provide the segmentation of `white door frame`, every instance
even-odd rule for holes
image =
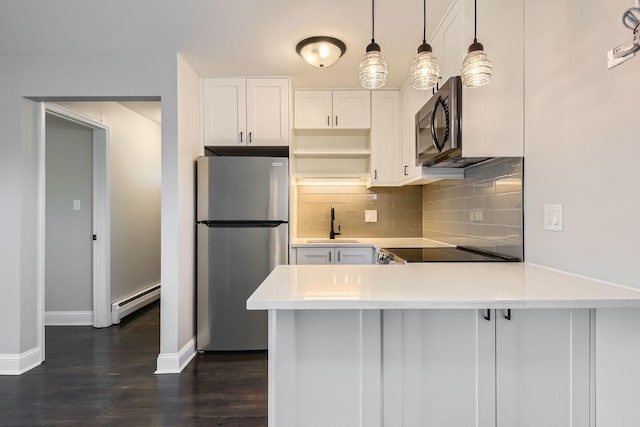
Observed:
[[[38,306],[39,340],[43,360],[44,360],[45,340],[44,334],[45,318],[45,254],[46,165],[45,160],[46,146],[45,123],[47,113],[69,120],[93,129],[93,234],[98,237],[93,244],[93,326],[97,328],[111,326],[110,245],[110,196],[109,173],[109,126],[89,118],[79,113],[55,104],[41,102],[38,127],[38,249],[37,253],[38,289],[37,302]]]

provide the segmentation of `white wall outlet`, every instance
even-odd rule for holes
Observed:
[[[544,229],[551,231],[563,231],[563,223],[562,204],[545,204],[544,207]]]
[[[377,222],[377,210],[365,210],[365,222]]]
[[[484,221],[484,217],[483,210],[481,209],[476,209],[478,210],[474,210],[474,214],[475,220],[476,222],[480,222]]]
[[[80,209],[80,200],[73,200],[73,210],[75,211],[79,211]]]

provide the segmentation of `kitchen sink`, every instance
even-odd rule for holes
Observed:
[[[345,243],[358,243],[358,241],[353,239],[309,239],[305,241],[307,242],[305,243],[334,243],[338,244]]]

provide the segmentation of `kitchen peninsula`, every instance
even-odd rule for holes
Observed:
[[[422,263],[392,266],[382,265],[278,266],[247,301],[248,310],[269,310],[269,426],[439,426],[588,425],[594,416],[595,380],[599,368],[595,359],[595,309],[640,308],[640,291],[524,263]]]

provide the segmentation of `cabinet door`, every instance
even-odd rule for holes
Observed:
[[[294,123],[296,129],[325,129],[332,128],[332,91],[295,91],[294,96]]]
[[[395,168],[401,146],[399,91],[373,91],[372,96],[372,125],[370,138],[371,142],[371,185],[395,185],[399,179],[399,171]]]
[[[509,319],[507,310],[497,310],[496,329],[496,406],[498,427],[589,426],[590,330],[589,309],[522,309],[511,310]]]
[[[305,248],[297,247],[297,265],[309,265],[330,264],[334,264],[335,259],[333,247],[319,248],[321,247],[313,247]]]
[[[473,426],[495,426],[495,418],[487,420],[485,412],[493,408],[494,395],[491,381],[485,381],[486,376],[493,376],[495,348],[493,339],[495,330],[493,319],[486,321],[482,313],[476,310],[384,310],[383,315],[383,425],[411,427],[432,426],[464,427]]]
[[[425,103],[427,98],[427,93],[431,95],[431,90],[427,91],[413,89],[406,79],[401,90],[402,110],[402,161],[400,164],[400,173],[403,180],[410,180],[420,178],[422,174],[422,166],[415,166],[416,160],[415,120],[415,115]]]
[[[289,84],[287,79],[266,78],[260,79],[250,77],[247,81],[247,144],[266,146],[284,146],[289,145]]]
[[[341,129],[367,129],[371,128],[371,98],[370,91],[363,90],[359,91],[350,90],[348,91],[333,91],[333,127]]]
[[[335,247],[335,264],[373,264],[373,248],[364,248],[360,247],[356,248],[342,247]]]
[[[464,0],[458,0],[453,6],[439,28],[436,40],[440,44],[438,51],[441,68],[441,77],[440,84],[443,84],[449,78],[460,74],[462,62],[466,53],[466,49],[464,37],[464,15],[463,10],[464,4]],[[466,44],[471,44],[471,40]]]
[[[203,110],[204,146],[226,146],[242,144],[246,142],[246,83],[244,78],[208,78],[203,80]]]

